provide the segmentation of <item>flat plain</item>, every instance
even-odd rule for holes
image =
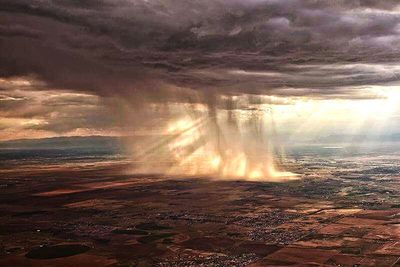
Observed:
[[[20,162],[18,167],[3,168],[1,172],[0,217],[0,266],[253,266],[400,266],[400,182],[398,162],[399,157],[395,155],[377,156],[372,155],[347,157],[306,155],[292,159],[287,165],[302,176],[300,180],[280,182],[229,180],[215,179],[208,177],[172,177],[160,175],[136,175],[120,172],[129,165],[123,161],[40,165],[29,165]]]

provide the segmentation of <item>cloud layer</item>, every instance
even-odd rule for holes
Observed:
[[[111,1],[106,0],[76,1],[53,0],[43,1],[11,1],[1,0],[0,4],[1,14],[1,76],[19,75],[34,75],[55,87],[73,89],[97,90],[105,94],[112,90],[131,90],[135,88],[153,87],[147,84],[150,80],[203,90],[214,88],[222,91],[270,93],[279,88],[302,88],[300,94],[335,94],[335,88],[397,82],[399,51],[400,9],[396,1],[343,1],[255,0],[247,1],[225,0],[185,1],[170,0],[156,1],[125,0]]]

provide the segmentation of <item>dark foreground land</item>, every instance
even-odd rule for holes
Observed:
[[[32,168],[15,168],[1,172],[0,217],[0,266],[287,266],[400,266],[400,179],[398,175],[398,157],[378,157],[347,160],[321,159],[312,165],[305,157],[297,160],[302,176],[301,180],[281,183],[213,180],[199,177],[187,178],[124,175],[120,174],[123,164],[113,164]]]

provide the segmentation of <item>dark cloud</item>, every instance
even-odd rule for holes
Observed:
[[[398,84],[400,68],[396,65],[400,58],[399,48],[400,12],[398,1],[372,1],[367,0],[341,1],[293,0],[217,0],[189,1],[167,0],[101,0],[79,1],[52,0],[40,1],[24,0],[18,1],[0,0],[0,76],[4,77],[29,75],[45,82],[52,88],[82,90],[105,96],[120,95],[135,100],[139,94],[153,101],[164,99],[177,101],[175,86],[220,94],[259,94],[285,96],[311,96],[323,98],[372,98],[376,96],[366,93],[365,87],[373,85]],[[190,96],[185,96],[185,100],[199,101]]]

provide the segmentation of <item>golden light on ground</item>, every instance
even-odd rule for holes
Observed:
[[[275,164],[273,155],[264,139],[268,137],[265,132],[253,132],[253,127],[249,127],[249,123],[254,119],[252,115],[240,109],[237,113],[237,121],[233,124],[226,123],[224,119],[225,111],[219,111],[217,121],[205,115],[199,118],[195,116],[186,115],[170,121],[164,128],[164,139],[149,152],[137,158],[144,161],[150,162],[155,160],[160,163],[155,165],[145,163],[139,168],[139,172],[157,172],[177,176],[204,176],[225,179],[241,179],[257,181],[276,181],[292,179],[298,176],[292,173],[278,170]],[[255,128],[265,127],[264,112],[261,112],[261,117],[256,120]]]

